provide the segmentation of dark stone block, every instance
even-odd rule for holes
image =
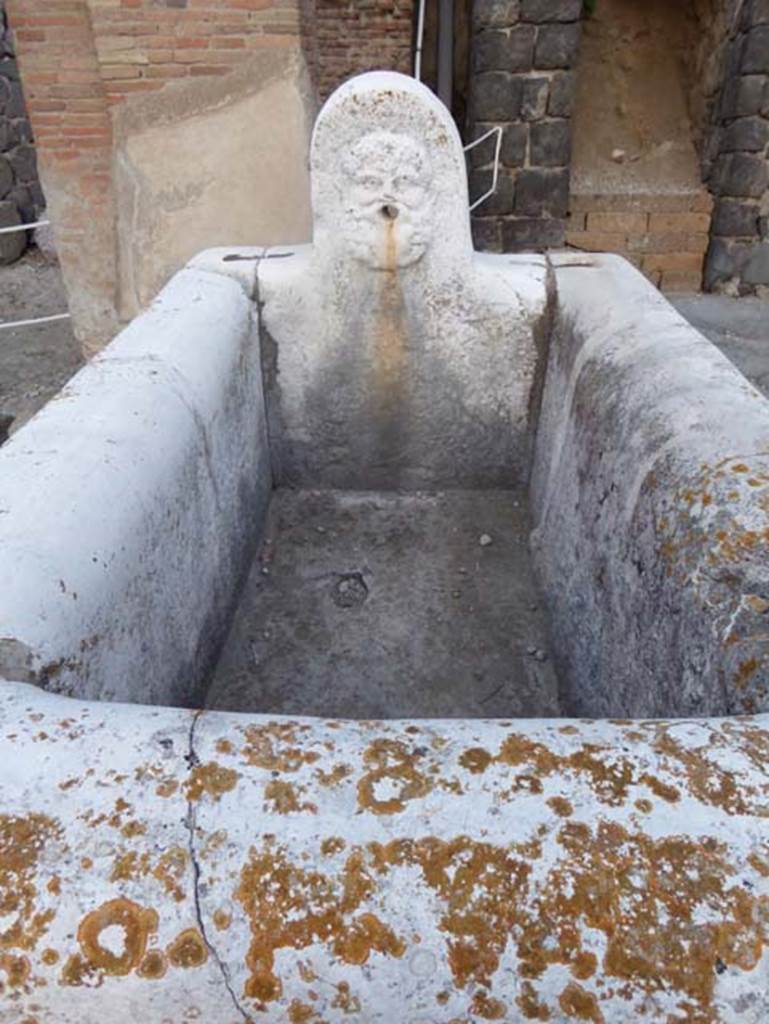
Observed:
[[[496,140],[493,135],[467,151],[467,157],[469,169],[477,168],[493,164]],[[493,125],[481,122],[476,122],[473,127],[474,138],[481,138]]]
[[[763,240],[769,240],[769,215],[761,216],[758,220],[758,229],[759,237]]]
[[[29,145],[23,144],[18,146],[7,154],[7,156],[13,168],[17,181],[24,183],[34,181],[37,177],[36,156],[34,147]]]
[[[769,242],[763,242],[754,247],[742,270],[742,280],[750,285],[769,285]]]
[[[523,83],[523,89],[521,107],[521,118],[527,121],[538,121],[544,117],[547,109],[549,95],[550,79],[543,77],[526,78]]]
[[[769,0],[749,0],[745,5],[745,15],[747,24],[752,25],[765,24],[769,24]]]
[[[704,289],[709,292],[716,286],[739,276],[741,270],[749,255],[748,251],[745,246],[719,238],[711,239],[705,263],[704,278]]]
[[[754,154],[737,153],[721,158],[716,173],[718,191],[722,196],[760,197],[769,185],[769,167],[765,158]]]
[[[535,34],[534,26],[519,26],[508,33],[500,31],[483,31],[477,37],[473,46],[473,67],[476,72],[491,71],[508,71],[515,72],[531,70],[532,65]]]
[[[489,252],[502,252],[501,222],[499,218],[479,218],[471,217],[471,226],[473,242],[475,250]]]
[[[511,252],[552,248],[559,248],[564,245],[565,231],[565,222],[560,219],[528,218],[515,218],[504,221],[502,225],[502,239],[504,251]]]
[[[10,163],[6,157],[0,155],[0,199],[4,198],[11,190],[14,184],[14,175],[12,167]]]
[[[40,181],[36,180],[28,186],[37,210],[38,212],[46,208],[46,201]]]
[[[493,121],[497,120],[508,121],[517,120],[520,114],[522,90],[522,80],[505,72],[489,72],[475,76],[472,85],[472,107],[475,119]]]
[[[576,80],[573,72],[562,72],[553,76],[551,80],[548,113],[555,117],[570,117],[573,111],[576,87]]]
[[[0,265],[5,265],[14,262],[24,251],[27,245],[27,231],[19,231],[0,235]],[[0,203],[0,227],[6,227],[15,226],[21,223],[21,217],[14,203],[3,199]]]
[[[516,23],[519,17],[519,0],[473,0],[473,24],[476,29],[495,27],[508,27]]]
[[[26,116],[26,111],[23,94],[20,82],[11,80],[6,80],[10,93],[5,106],[5,113],[8,118],[22,118]]]
[[[744,48],[742,52],[741,69],[744,74],[756,73],[763,74],[769,74],[769,25],[761,25],[751,29],[747,36]]]
[[[528,138],[528,126],[524,124],[514,124],[504,127],[500,155],[502,164],[508,167],[520,167],[524,165],[526,158],[526,150]]]
[[[743,202],[731,199],[721,199],[716,204],[713,215],[712,226],[714,235],[732,237],[746,237],[755,236],[757,231],[759,208],[757,204],[749,201]]]
[[[497,216],[510,213],[513,207],[514,187],[512,178],[504,169],[500,169],[496,191],[477,207],[478,213],[483,217]],[[473,171],[470,180],[470,202],[474,202],[488,191],[491,186],[493,178],[493,172],[490,168]]]
[[[534,67],[540,69],[569,69],[574,65],[578,49],[580,34],[580,22],[542,26],[538,31],[534,57]]]
[[[763,75],[750,75],[733,79],[729,84],[724,94],[733,93],[733,98],[728,108],[725,105],[724,112],[726,117],[736,116],[740,117],[753,115],[761,113],[764,100],[766,80]]]
[[[564,120],[536,123],[531,126],[529,157],[531,165],[536,166],[557,167],[568,166],[570,157],[570,133],[569,122]]]
[[[566,217],[568,211],[569,189],[569,169],[558,170],[544,169],[526,169],[520,171],[516,180],[515,195],[515,212],[526,217],[539,216],[547,214],[553,217]]]
[[[0,78],[4,78],[17,81],[20,79],[17,61],[13,57],[0,59]]]
[[[36,218],[36,213],[35,204],[30,190],[24,186],[17,186],[10,191],[6,197],[7,200],[15,204],[24,222],[33,222]]]
[[[722,147],[724,152],[743,151],[757,152],[763,151],[769,139],[769,122],[760,117],[754,116],[741,117],[731,123],[724,132]]]
[[[540,23],[557,22],[567,22],[579,20],[582,12],[583,0],[522,0],[521,13],[521,20]]]

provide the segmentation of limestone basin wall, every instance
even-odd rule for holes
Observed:
[[[702,507],[752,526],[756,559],[728,560],[725,586],[707,561],[661,585],[703,652],[712,626],[761,606],[760,465],[751,453],[766,452],[767,404],[630,269],[617,258],[553,258],[558,297],[532,480],[539,566],[553,610],[558,658],[587,707],[608,708],[615,674],[629,704],[643,690],[672,710],[652,719],[332,721],[197,711],[198,688],[219,641],[259,532],[271,485],[253,307],[259,249],[212,271],[197,265],[176,276],[153,306],[0,452],[3,674],[0,692],[0,1024],[96,1024],[106,1020],[241,1022],[462,1022],[542,1020],[764,1022],[769,1013],[769,716],[667,718],[686,706],[661,652],[645,650],[630,628],[660,629],[628,569],[639,550],[647,573],[668,533],[653,534],[637,509],[668,515],[675,545],[693,529],[671,516],[678,500],[693,520],[688,490],[678,499],[677,469],[715,460]],[[687,632],[659,634],[674,665],[686,666]],[[722,484],[719,460],[739,457],[748,468]],[[696,586],[712,572],[719,587],[700,600]],[[716,679],[737,640],[708,666]],[[723,389],[730,419],[722,426],[716,405]],[[602,656],[588,662],[588,628]]]

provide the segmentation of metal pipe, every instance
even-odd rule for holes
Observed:
[[[47,219],[33,222],[4,227],[0,227],[0,234],[10,233],[29,230],[39,227],[45,226],[50,223]]]
[[[415,47],[414,64],[414,77],[421,82],[421,67],[424,33],[425,11],[426,0],[419,0],[417,31]]]
[[[437,94],[450,111],[452,105],[453,83],[454,9],[454,0],[439,0],[438,31],[437,88]]]
[[[6,322],[0,322],[0,330],[18,327],[34,325],[62,320],[71,318],[69,313],[60,314],[16,321]]]

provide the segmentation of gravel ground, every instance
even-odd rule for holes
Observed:
[[[82,364],[83,359],[69,322],[65,320],[46,324],[6,329],[0,329],[0,429],[11,418],[10,433],[14,432],[57,392]],[[33,245],[20,260],[10,266],[0,266],[0,323],[67,312],[67,303],[58,264]]]

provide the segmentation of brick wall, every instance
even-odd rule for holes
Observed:
[[[708,181],[716,198],[711,241],[706,263],[705,284],[707,289],[735,295],[758,294],[769,298],[769,0],[745,0],[731,33],[726,74],[719,111],[720,118],[716,146],[718,154]]]
[[[479,248],[510,251],[563,245],[569,197],[570,125],[574,89],[573,70],[578,51],[582,0],[474,0],[469,138],[476,138],[495,123],[504,127],[501,155],[501,173],[496,194],[479,207],[473,219],[474,237]],[[488,190],[492,176],[493,145],[487,142],[471,151],[470,195],[473,199]]]
[[[0,0],[0,226],[7,226],[36,220],[45,203],[38,178],[35,152],[21,86],[13,41],[5,10],[4,0]],[[26,233],[20,232],[0,236],[0,263],[10,262],[18,257],[26,246]]]
[[[25,97],[37,144],[39,162],[54,223],[57,245],[77,331],[87,348],[98,348],[118,329],[116,296],[118,240],[115,231],[115,198],[113,192],[113,133],[116,110],[150,94],[158,94],[173,84],[225,76],[262,49],[298,45],[303,10],[298,0],[44,0],[7,0],[8,14],[16,39]]]
[[[412,70],[412,46],[414,7],[414,0],[316,0],[315,21],[318,53],[317,80],[320,95],[323,100],[344,80],[356,74],[371,70],[385,69],[410,74]]]

